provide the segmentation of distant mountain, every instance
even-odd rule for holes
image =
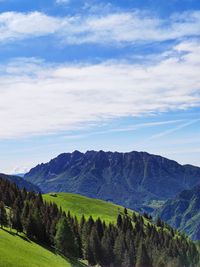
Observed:
[[[1,178],[4,179],[9,180],[11,182],[15,183],[20,189],[25,188],[26,188],[27,191],[32,191],[39,192],[41,191],[39,187],[35,185],[30,182],[25,180],[22,178],[18,176],[12,175],[0,174],[0,180]]]
[[[39,186],[43,192],[68,192],[77,193],[91,197],[106,200],[135,209],[139,209],[142,207],[149,207],[152,201],[165,200],[172,198],[178,193],[185,189],[189,189],[200,183],[200,168],[189,165],[181,165],[174,161],[158,156],[149,154],[145,152],[133,152],[125,153],[97,151],[89,151],[85,153],[75,151],[72,153],[65,153],[60,155],[46,164],[41,164],[32,169],[25,175],[25,179]]]
[[[26,173],[16,173],[11,175],[16,176],[23,178],[25,174]]]
[[[172,226],[188,234],[192,239],[196,240],[200,240],[200,185],[190,190],[186,190],[177,195],[174,199],[167,201],[164,206],[160,209],[158,213],[163,220],[167,222]]]

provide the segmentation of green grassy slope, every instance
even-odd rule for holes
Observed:
[[[79,220],[83,214],[87,219],[90,215],[91,216],[95,219],[99,217],[106,222],[111,222],[115,223],[119,212],[123,212],[124,208],[120,206],[107,202],[100,200],[90,198],[75,194],[67,193],[58,193],[54,194],[47,194],[43,195],[44,200],[48,201],[49,202],[54,202],[66,212],[70,211],[72,215],[76,215]]]
[[[12,233],[0,229],[0,267],[80,267],[81,265],[74,264],[66,261],[65,259],[58,255],[57,255],[50,251],[35,243],[30,241],[23,236],[18,236]]]

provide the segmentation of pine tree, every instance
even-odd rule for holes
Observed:
[[[12,229],[12,223],[13,215],[13,211],[10,207],[8,217],[8,224],[10,228],[10,233]]]
[[[17,230],[17,234],[19,232],[23,232],[23,228],[20,215],[20,211],[19,208],[15,208],[15,210],[13,210],[12,223],[12,227]]]
[[[122,216],[119,214],[117,218],[117,225],[120,230],[122,227]]]
[[[98,235],[97,230],[95,226],[94,225],[90,234],[89,241],[89,252],[91,249],[93,256],[93,257],[95,264],[100,263],[101,259],[101,245],[100,240]]]
[[[124,208],[124,215],[128,215],[128,213],[127,208]]]
[[[34,238],[35,228],[34,220],[32,215],[30,213],[29,215],[26,222],[25,228],[27,236],[27,237],[31,239]]]
[[[164,226],[163,223],[159,217],[156,222],[156,225],[159,227],[163,227]]]
[[[113,252],[113,248],[111,238],[111,233],[108,229],[106,230],[105,231],[101,241],[101,250],[102,254],[101,259],[101,265],[104,266],[109,266],[112,262],[114,257]]]
[[[4,203],[2,202],[0,202],[0,224],[2,229],[4,227],[2,226],[7,226],[8,222],[7,215]]]
[[[134,243],[135,237],[134,237],[132,232],[130,231],[132,230],[128,230],[126,233],[126,237],[125,237],[127,252],[129,258],[130,264],[131,266],[135,266],[135,257],[136,259],[135,250],[135,245]]]
[[[96,265],[96,261],[94,255],[92,247],[88,245],[87,252],[87,257],[88,263],[91,267],[92,266]]]
[[[132,219],[135,223],[137,221],[137,217],[134,211],[132,215]]]
[[[21,219],[23,227],[26,228],[27,220],[30,212],[29,203],[28,201],[25,201],[21,216]]]
[[[33,215],[34,225],[35,228],[33,229],[35,230],[34,233],[35,236],[38,241],[45,243],[46,239],[47,239],[46,234],[45,226],[43,222],[43,219],[41,213],[39,209],[35,208],[35,211]]]
[[[100,240],[102,239],[104,230],[103,227],[102,223],[100,219],[101,218],[98,218],[95,224],[96,226],[97,233]]]
[[[150,267],[152,266],[151,263],[150,259],[147,252],[146,246],[142,243],[141,243],[138,250],[136,263],[136,267]]]
[[[66,217],[61,217],[57,225],[57,229],[55,237],[55,245],[58,251],[59,251],[66,256],[76,256],[77,252],[77,250],[75,242],[75,238],[73,234],[73,232]]]
[[[124,256],[122,262],[122,267],[132,267],[130,256],[129,252],[126,250],[124,254]]]
[[[88,220],[89,221],[84,222],[83,229],[81,231],[82,248],[82,253],[85,259],[89,258],[88,257],[89,240],[89,238],[92,228],[94,225],[94,221],[92,217],[90,216]]]
[[[123,233],[121,230],[115,240],[114,249],[115,265],[116,266],[121,266],[122,260],[123,260],[123,256],[125,252],[126,247]]]

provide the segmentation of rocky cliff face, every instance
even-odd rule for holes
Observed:
[[[188,165],[183,166],[174,161],[161,157],[142,152],[118,153],[119,152],[90,151],[83,153],[75,151],[71,153],[62,154],[45,164],[38,165],[25,175],[25,179],[35,184],[41,188],[43,192],[68,192],[79,193],[87,196],[111,201],[132,208],[137,209],[146,204],[152,200],[166,200],[173,197],[182,190],[191,188],[200,182],[200,168]]]

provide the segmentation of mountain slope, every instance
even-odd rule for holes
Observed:
[[[90,215],[91,216],[95,219],[100,218],[106,222],[111,223],[116,223],[116,220],[119,213],[123,213],[124,209],[122,206],[119,206],[111,203],[96,199],[90,198],[76,194],[66,193],[62,193],[52,194],[51,193],[43,195],[44,200],[48,201],[49,202],[54,202],[56,203],[58,207],[62,207],[63,210],[67,212],[70,210],[71,215],[76,215],[78,219],[82,219],[81,218],[83,214],[88,219]]]
[[[74,194],[66,193],[51,193],[43,195],[43,199],[51,203],[55,203],[62,208],[62,210],[66,212],[67,215],[70,210],[70,216],[76,216],[79,222],[83,223],[83,220],[81,219],[82,215],[88,219],[90,215],[95,219],[100,218],[108,224],[109,222],[119,225],[119,214],[125,219],[126,223],[121,225],[128,225],[128,219],[132,218],[133,225],[137,229],[134,233],[134,237],[131,237],[133,241],[135,237],[142,238],[144,244],[148,238],[148,246],[150,255],[153,255],[152,260],[153,258],[152,265],[144,265],[147,266],[153,266],[155,267],[168,266],[172,267],[193,266],[193,259],[189,257],[190,258],[188,262],[184,260],[184,264],[177,261],[179,259],[172,259],[170,255],[170,248],[165,248],[163,252],[159,249],[169,244],[173,244],[172,253],[173,256],[180,248],[181,257],[183,257],[183,250],[179,247],[185,246],[187,247],[191,241],[186,237],[160,221],[154,222],[147,216],[142,216],[128,209],[128,213],[123,217],[124,213],[124,208],[107,202],[86,197]],[[160,247],[154,250],[154,246],[160,242],[159,237],[162,241]],[[198,257],[195,252],[192,253],[194,260],[196,256]],[[141,236],[139,234],[140,232],[147,233]],[[131,231],[129,231],[127,236],[131,236]],[[123,243],[123,239],[120,239],[120,244]],[[164,254],[169,252],[168,256],[164,256]],[[109,250],[109,252],[112,256],[112,250]],[[111,249],[112,246],[108,246],[110,247],[106,249]],[[136,250],[134,255],[137,255]],[[200,265],[197,263],[196,267]],[[120,256],[123,257],[124,253]],[[113,265],[116,266],[122,266],[120,265]],[[149,238],[147,236],[150,234]],[[129,265],[125,265],[128,267]]]
[[[11,182],[15,183],[18,187],[19,188],[21,189],[26,188],[27,191],[32,191],[39,192],[41,191],[39,187],[28,181],[27,181],[21,177],[13,175],[0,174],[0,180],[1,178],[4,179],[9,180]]]
[[[38,266],[45,267],[81,267],[82,265],[73,264],[66,260],[60,256],[31,241],[27,239],[24,235],[19,236],[14,234],[15,231],[13,229],[13,233],[0,229],[0,256],[1,254],[0,265],[2,267],[40,267]]]
[[[81,194],[87,196],[111,201],[117,204],[123,205],[134,209],[138,209],[143,205],[147,205],[153,200],[166,200],[173,197],[179,192],[191,188],[200,182],[200,168],[188,165],[183,166],[174,161],[161,157],[142,152],[118,153],[119,152],[90,151],[83,153],[77,151],[72,152],[59,155],[58,157],[45,164],[41,164],[32,169],[25,175],[25,179],[35,184],[41,188],[43,192],[69,192]]]
[[[62,154],[48,163],[39,165],[32,169],[29,173],[25,175],[25,179],[39,186],[43,192],[69,192],[82,194],[91,197],[112,201],[118,204],[121,204],[131,208],[138,208],[152,200],[165,200],[174,197],[177,193],[194,186],[200,181],[200,168],[189,166],[182,166],[175,162],[159,156],[156,156],[141,152],[117,153],[98,151],[100,152],[89,151],[84,154],[77,151],[70,153]]]
[[[177,195],[174,199],[167,201],[164,206],[160,209],[158,213],[162,219],[170,224],[171,226],[176,228],[188,234],[192,239],[196,240],[200,240],[200,185],[190,190],[186,190]]]
[[[66,266],[81,266],[77,259],[80,259],[92,266],[98,265],[103,267],[114,266],[122,267],[141,266],[148,266],[157,267],[166,266],[180,267],[184,266],[191,267],[199,267],[199,254],[196,246],[192,241],[159,220],[154,224],[148,214],[144,217],[127,210],[120,211],[115,205],[101,201],[75,195],[65,194],[58,194],[52,193],[49,198],[50,203],[45,202],[41,194],[29,193],[23,190],[19,190],[15,185],[5,180],[1,179],[0,191],[1,205],[1,226],[16,229],[10,232],[0,229],[0,251],[1,255],[0,266],[22,267],[29,266],[39,266],[43,267],[48,266]],[[69,258],[74,258],[73,262],[60,262],[61,258],[47,250],[33,243],[45,244],[45,248],[54,248],[61,253]],[[107,218],[109,210],[111,218],[117,218],[114,224],[105,224],[103,220]],[[86,215],[87,219],[82,218],[78,220],[70,214],[83,213]],[[61,209],[54,203],[52,203],[53,199],[57,199],[61,195],[59,202],[63,209]],[[94,221],[92,217],[88,218],[89,214],[102,218]],[[27,233],[19,236],[12,233],[17,231]],[[69,208],[69,203],[71,207],[70,213],[65,213]],[[81,211],[77,206],[82,207]]]

